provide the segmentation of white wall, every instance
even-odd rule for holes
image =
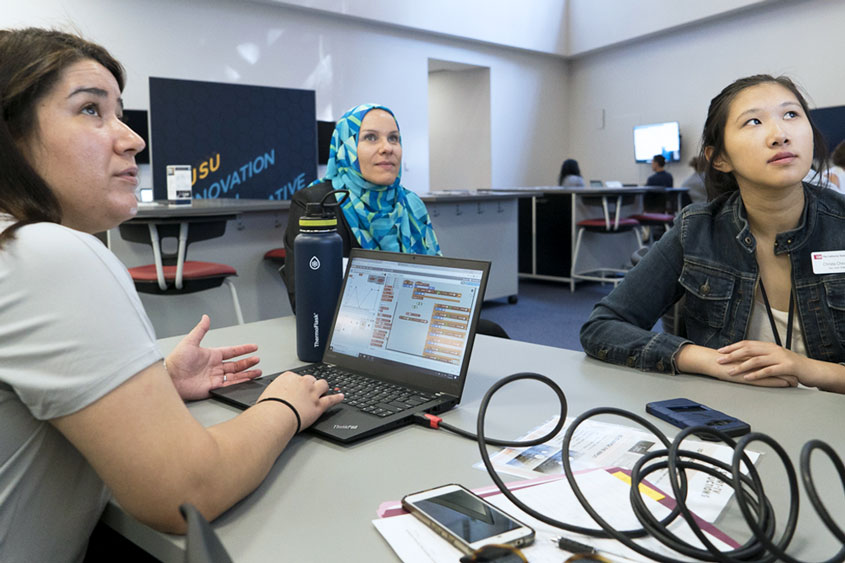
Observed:
[[[404,0],[255,0],[259,2],[291,6],[401,27],[552,54],[565,55],[565,17],[569,0],[530,0],[526,3],[512,0],[427,0],[420,2]]]
[[[839,60],[845,49],[845,1],[813,0],[804,2],[778,3],[718,20],[578,58],[571,62],[568,76],[571,113],[569,135],[570,156],[578,160],[585,177],[643,182],[651,172],[648,164],[634,164],[632,128],[635,124],[679,120],[682,134],[682,163],[668,166],[678,184],[691,172],[686,163],[696,150],[710,99],[736,78],[757,73],[788,74],[803,86],[810,95],[812,107],[845,105],[845,82]],[[605,128],[601,130],[599,117],[602,109],[606,112]]]
[[[672,29],[768,3],[779,0],[711,0],[703,1],[681,0],[568,0],[568,8],[566,32],[566,55],[573,56]]]
[[[33,0],[6,4],[0,14],[0,27],[31,25],[76,28],[88,38],[106,45],[128,70],[128,84],[124,97],[127,108],[148,108],[147,78],[153,76],[315,89],[318,119],[336,119],[347,107],[373,100],[391,107],[397,116],[405,140],[403,185],[422,193],[429,189],[427,86],[429,57],[491,68],[491,114],[498,117],[492,125],[492,184],[497,187],[545,183],[553,178],[565,148],[566,64],[559,58],[415,32],[276,5],[232,0],[143,0]]]
[[[561,56],[571,56],[629,41],[635,38],[687,25],[692,23],[783,0],[569,0],[427,0],[423,2],[388,0],[251,0],[257,2],[286,6],[372,22],[379,25],[399,27]]]
[[[491,126],[490,103],[490,70],[474,68],[461,70],[444,70],[429,73],[428,89],[429,103],[429,164],[431,189],[489,189],[491,185],[491,153],[490,136]]]

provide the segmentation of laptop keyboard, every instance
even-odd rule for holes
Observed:
[[[376,380],[365,376],[348,372],[334,366],[324,364],[308,366],[292,370],[297,373],[304,374],[312,374],[315,378],[326,380],[329,385],[329,393],[344,393],[344,404],[358,409],[366,413],[381,417],[386,417],[420,405],[436,398],[434,394],[427,393],[394,384]]]

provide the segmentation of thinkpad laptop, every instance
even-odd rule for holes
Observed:
[[[442,413],[460,402],[490,267],[488,262],[432,256],[352,249],[338,304],[322,362],[290,370],[327,379],[331,390],[345,393],[344,402],[326,412],[310,429],[313,433],[340,442],[349,442],[370,436],[410,422],[415,413]],[[274,374],[253,381],[214,390],[211,394],[217,399],[243,409],[253,405],[269,382],[279,374]]]

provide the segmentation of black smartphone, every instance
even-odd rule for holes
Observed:
[[[402,500],[402,507],[420,519],[463,553],[468,554],[488,544],[505,544],[517,547],[527,545],[533,542],[535,534],[534,530],[505,513],[487,501],[460,485],[450,484],[405,496]]]
[[[732,437],[737,437],[750,433],[750,426],[741,420],[686,398],[675,399],[651,402],[646,405],[646,412],[664,420],[682,429],[693,426],[706,426],[720,431]],[[713,441],[718,440],[714,435],[698,431],[695,435],[702,439]]]

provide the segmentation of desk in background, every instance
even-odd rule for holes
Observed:
[[[142,222],[152,220],[171,222],[200,217],[231,217],[224,235],[217,239],[198,242],[190,246],[189,259],[223,263],[236,268],[238,275],[233,281],[237,289],[244,317],[248,321],[271,318],[291,314],[286,292],[276,266],[263,260],[264,253],[273,248],[283,246],[283,238],[290,202],[277,200],[226,199],[212,200],[194,199],[191,205],[158,203],[139,206],[138,214],[131,221]],[[221,299],[217,290],[177,296],[178,304],[174,304],[173,296],[141,294],[141,300],[159,336],[168,336],[186,333],[198,322],[202,313],[209,313],[214,327],[234,323],[231,299]],[[127,267],[152,263],[152,252],[149,246],[123,241],[116,227],[108,233],[109,247]]]
[[[246,321],[263,320],[291,314],[287,293],[275,265],[263,260],[264,252],[282,245],[291,201],[235,199],[200,200],[193,200],[192,205],[157,203],[141,206],[134,221],[157,219],[164,221],[177,221],[182,218],[234,215],[235,219],[229,222],[225,235],[217,240],[200,242],[191,247],[189,255],[192,260],[219,262],[232,266],[239,272],[234,280]],[[517,253],[517,200],[521,195],[512,193],[459,193],[436,192],[421,196],[428,209],[443,252],[449,256],[492,261],[492,266],[485,299],[508,298],[514,302],[518,291]],[[216,298],[213,291],[179,296],[182,302],[175,308],[171,297],[141,294],[142,301],[159,337],[186,333],[197,323],[201,312],[209,313],[213,327],[234,322],[230,302]],[[108,232],[108,245],[127,267],[152,263],[151,247],[124,241],[116,228]]]
[[[646,186],[612,188],[602,187],[579,187],[567,188],[555,186],[511,188],[516,192],[532,196],[519,201],[519,259],[518,268],[521,277],[566,282],[570,281],[570,268],[575,242],[577,221],[586,217],[576,217],[577,198],[587,196],[641,195],[648,193],[665,194],[667,198],[674,199],[675,210],[679,209],[682,196],[688,188],[670,188]],[[612,238],[620,235],[603,235],[595,235],[610,243],[601,245],[602,263],[617,261],[629,265],[631,252],[636,249],[614,244]],[[641,208],[626,207],[630,212],[623,209],[622,217],[641,211]],[[579,258],[580,264],[586,263]],[[589,232],[584,236],[593,236]]]
[[[305,433],[293,439],[258,489],[213,522],[213,526],[234,561],[244,563],[275,561],[341,561],[396,562],[396,557],[371,523],[381,501],[400,499],[405,494],[454,481],[475,488],[492,484],[485,472],[471,468],[479,459],[476,443],[446,432],[408,426],[351,446],[340,446]],[[596,361],[579,352],[481,336],[477,336],[461,406],[443,415],[445,422],[474,431],[478,406],[486,390],[500,378],[518,371],[536,371],[557,380],[566,394],[571,417],[598,406],[621,407],[642,415],[673,437],[675,428],[643,412],[648,401],[687,397],[743,419],[756,431],[767,433],[781,443],[797,466],[801,446],[812,437],[827,441],[841,455],[845,454],[845,441],[837,421],[845,408],[845,396],[808,389],[768,389],[727,383],[704,377],[645,373]],[[537,382],[522,382],[505,387],[491,404],[487,425],[490,436],[513,439],[554,415],[558,408],[556,396]],[[265,374],[297,365],[294,346],[295,323],[291,316],[210,331],[203,344],[211,347],[251,341],[258,344]],[[110,502],[102,518],[107,524],[165,562],[183,562],[184,538],[155,532],[137,521]],[[799,529],[789,553],[810,561],[830,556],[842,546],[823,528],[802,491]],[[774,454],[766,454],[758,464],[781,523],[785,517],[787,494],[780,463]],[[190,412],[206,426],[234,417],[238,410],[210,400],[190,403]],[[820,491],[835,490],[833,502],[841,502],[841,484],[828,472],[821,470],[815,483]],[[728,517],[719,522],[735,532],[745,529],[732,516],[739,512],[732,501]],[[159,340],[165,354],[178,343],[179,337]],[[779,486],[771,486],[765,477],[773,476]],[[841,524],[841,512],[831,510]],[[625,420],[614,418],[610,422],[626,424]]]
[[[518,218],[517,201],[525,195],[515,192],[473,192],[448,190],[422,194],[421,198],[425,203],[444,256],[491,261],[491,269],[484,300],[507,298],[512,303],[517,302],[518,286]]]

